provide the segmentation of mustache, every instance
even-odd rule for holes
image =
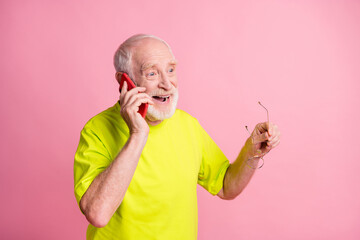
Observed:
[[[147,94],[152,97],[154,97],[152,96],[167,95],[171,95],[176,93],[177,92],[177,88],[172,88],[171,90],[167,91],[166,91],[162,89],[158,89],[153,91]]]

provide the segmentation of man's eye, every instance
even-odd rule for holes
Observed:
[[[155,76],[155,72],[151,72],[147,74],[147,75],[151,77],[151,76]]]
[[[174,70],[175,69],[171,68],[170,67],[169,72],[174,72]]]

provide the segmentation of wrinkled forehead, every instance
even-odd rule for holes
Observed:
[[[134,64],[143,64],[147,62],[167,61],[171,62],[170,61],[174,62],[175,60],[174,56],[173,55],[166,44],[159,40],[151,38],[146,38],[138,41],[132,48],[132,60]]]

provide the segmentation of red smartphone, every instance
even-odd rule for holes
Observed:
[[[127,85],[127,89],[128,91],[136,87],[132,80],[129,77],[126,73],[123,73],[121,79],[120,83],[119,90],[121,93],[121,89],[123,85],[124,81],[126,81]],[[148,105],[146,102],[145,104],[141,104],[139,108],[139,112],[144,119],[147,113]]]

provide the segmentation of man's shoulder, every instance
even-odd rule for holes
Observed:
[[[179,109],[176,109],[174,116],[173,115],[174,122],[179,123],[185,124],[188,125],[199,125],[199,123],[197,119],[193,116],[187,112],[183,110]]]
[[[183,120],[193,120],[197,121],[197,119],[185,111],[180,109],[176,109],[174,116],[175,118]]]
[[[121,116],[118,110],[117,111],[118,105],[117,107],[118,103],[116,103],[116,104],[97,114],[88,120],[84,127],[85,128],[97,129],[101,128],[100,129],[107,125],[112,125],[115,123],[120,121],[121,120]]]

